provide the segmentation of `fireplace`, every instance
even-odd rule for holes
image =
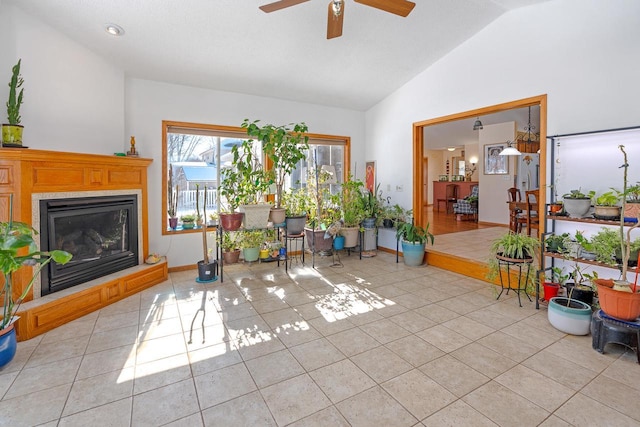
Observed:
[[[52,199],[40,200],[40,246],[43,251],[58,249],[65,250],[73,254],[72,260],[64,266],[51,263],[42,272],[41,295],[49,294],[131,267],[138,265],[138,216],[137,195],[124,195]]]

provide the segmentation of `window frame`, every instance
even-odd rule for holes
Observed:
[[[182,230],[170,230],[168,227],[167,201],[168,168],[167,135],[171,128],[198,129],[213,133],[219,132],[229,136],[233,135],[246,140],[246,129],[238,126],[233,126],[210,124],[176,121],[162,120],[162,175],[163,179],[161,205],[161,223],[162,235],[168,235],[198,233],[202,232],[201,228]],[[306,133],[310,145],[343,145],[344,149],[343,160],[343,181],[350,175],[351,154],[351,138],[346,136],[331,135],[312,133]],[[263,160],[266,168],[272,168],[273,164],[268,157]],[[207,227],[215,231],[215,227]],[[219,164],[219,156],[216,163]]]

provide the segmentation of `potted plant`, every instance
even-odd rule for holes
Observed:
[[[564,205],[563,201],[558,200],[549,204],[549,214],[552,215],[562,215],[564,212]]]
[[[380,214],[382,205],[381,200],[378,199],[377,195],[379,191],[379,183],[374,192],[368,190],[364,190],[361,197],[362,201],[362,205],[364,210],[365,218],[362,222],[363,229],[373,229],[382,222],[382,218]]]
[[[229,232],[225,231],[224,233],[221,233],[221,241],[217,241],[222,250],[222,254],[223,262],[227,264],[237,263],[239,259],[240,255],[240,251],[238,239],[239,235],[237,232]]]
[[[640,182],[637,182],[636,184],[627,188],[626,191],[622,192],[622,198],[624,198],[624,220],[627,222],[637,222],[640,215]]]
[[[587,304],[591,307],[593,303],[593,298],[595,294],[595,290],[592,286],[590,281],[586,280],[587,278],[583,273],[584,269],[577,260],[574,263],[573,269],[569,275],[569,279],[573,281],[566,281],[565,286],[567,291],[568,299],[581,301]]]
[[[17,319],[16,315],[24,298],[28,295],[34,282],[39,276],[40,271],[51,261],[61,264],[66,264],[73,256],[67,252],[59,250],[45,252],[38,251],[34,236],[38,233],[30,226],[21,222],[14,222],[12,213],[13,199],[11,194],[9,202],[9,222],[0,222],[0,271],[4,278],[4,283],[0,291],[0,298],[3,302],[3,314],[0,323],[0,368],[10,362],[14,357],[17,345],[14,323]],[[13,274],[23,267],[34,267],[30,280],[21,295],[14,295],[13,282]]]
[[[232,149],[232,166],[237,173],[236,179],[237,191],[236,196],[238,199],[240,211],[245,214],[244,221],[244,227],[248,229],[263,228],[267,226],[271,205],[263,202],[264,196],[273,182],[273,174],[263,168],[261,161],[254,151],[252,140],[244,140],[241,145],[234,145]]]
[[[560,235],[554,234],[548,235],[544,241],[546,252],[563,254],[569,251],[570,242],[570,238],[568,233],[564,233]]]
[[[169,227],[174,230],[177,228],[178,219],[177,216],[177,206],[178,190],[178,186],[173,187],[173,179],[172,165],[169,165],[169,177],[167,191],[167,199],[169,222]]]
[[[330,192],[330,186],[327,182],[331,177],[327,172],[318,167],[316,167],[309,171],[309,175],[307,181],[307,190],[311,201],[308,213],[308,223],[305,227],[305,236],[308,248],[315,253],[328,253],[332,250],[334,234],[328,233],[328,229],[335,223],[340,222],[341,210],[337,204],[340,198]]]
[[[290,235],[299,235],[303,232],[305,224],[307,220],[307,214],[310,210],[310,207],[312,202],[307,191],[303,188],[299,188],[295,189],[290,189],[282,194],[282,203],[285,209],[287,234]]]
[[[621,207],[617,205],[621,198],[621,194],[615,190],[608,191],[594,198],[594,216],[599,219],[610,220],[619,220]]]
[[[262,230],[243,230],[238,232],[239,234],[239,239],[240,247],[243,252],[244,261],[251,262],[258,260],[259,256],[260,249],[265,240],[264,231]]]
[[[424,259],[426,243],[434,244],[434,235],[429,232],[429,224],[428,222],[424,228],[417,225],[412,222],[403,222],[398,224],[396,232],[396,238],[401,240],[404,261],[405,265],[414,266],[422,265]]]
[[[602,228],[600,231],[591,237],[590,242],[591,243],[588,247],[595,253],[597,262],[613,266],[616,264],[615,258],[616,250],[620,248],[621,240],[619,234],[616,230],[609,228]]]
[[[547,302],[552,298],[558,296],[560,288],[564,287],[566,281],[569,277],[569,274],[564,274],[564,268],[555,266],[551,268],[551,273],[549,279],[543,282],[544,298]]]
[[[591,207],[591,202],[595,192],[591,191],[584,193],[579,189],[577,190],[571,190],[570,193],[563,194],[563,200],[564,208],[568,215],[572,217],[581,218],[587,215]]]
[[[366,213],[363,204],[363,199],[361,195],[364,188],[364,184],[361,180],[356,180],[350,175],[346,181],[342,183],[341,190],[341,198],[340,202],[342,209],[342,218],[343,222],[340,233],[345,238],[344,247],[350,248],[355,247],[358,243],[358,237],[360,229],[360,223],[366,218]]]
[[[24,90],[22,87],[24,81],[20,74],[21,60],[20,58],[15,66],[12,67],[12,76],[9,85],[9,98],[7,102],[7,119],[8,123],[2,125],[2,137],[3,145],[10,146],[22,146],[22,141],[23,127],[21,124],[20,108],[23,101],[23,94]]]
[[[236,212],[239,206],[240,200],[240,182],[241,178],[239,173],[233,168],[229,167],[225,167],[220,170],[221,178],[221,182],[219,186],[220,194],[225,201],[224,210],[220,212],[219,217],[221,227],[226,231],[233,231],[237,230],[241,227],[244,216],[242,212]]]
[[[186,214],[179,217],[182,222],[182,228],[185,229],[193,229],[195,226],[195,222],[196,216],[192,214]]]
[[[210,282],[216,280],[217,268],[217,261],[210,259],[210,252],[208,247],[207,234],[207,226],[206,225],[201,225],[202,231],[203,260],[197,262],[198,270],[198,277],[200,282]],[[207,193],[207,187],[204,185],[203,208],[203,216],[206,217]],[[196,199],[196,206],[198,206],[198,202],[199,196]]]
[[[490,255],[487,261],[488,266],[487,279],[494,282],[501,275],[501,262],[507,262],[515,264],[523,263],[532,263],[534,254],[539,250],[541,242],[538,239],[522,233],[517,233],[510,231],[493,242],[490,248]],[[533,294],[535,291],[535,284],[536,280],[535,269],[529,268],[527,276],[522,279],[523,289],[528,294]],[[518,285],[520,288],[520,281]]]
[[[304,135],[308,129],[305,123],[293,124],[286,126],[276,126],[269,124],[260,127],[257,121],[250,122],[246,118],[241,126],[247,130],[247,135],[262,142],[262,148],[272,163],[276,188],[275,201],[275,209],[277,214],[272,211],[272,221],[275,225],[285,221],[285,215],[282,197],[286,177],[291,174],[301,160],[305,160],[308,147],[308,136]]]

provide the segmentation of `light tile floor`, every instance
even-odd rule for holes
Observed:
[[[342,256],[342,266],[334,266],[331,258],[316,258],[317,270],[296,265],[287,276],[282,265],[264,264],[227,266],[224,281],[205,286],[195,283],[195,272],[172,273],[166,282],[19,345],[17,357],[0,372],[0,426],[298,426],[640,426],[640,369],[631,351],[617,345],[609,345],[604,356],[591,349],[591,338],[563,335],[548,324],[545,308],[538,311],[526,299],[521,309],[511,294],[496,301],[492,285],[432,267],[409,268],[395,262],[395,256],[381,252],[376,257],[360,260],[355,256]]]

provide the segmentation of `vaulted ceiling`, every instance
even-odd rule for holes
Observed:
[[[350,0],[345,0],[343,36],[326,40],[328,0],[314,0],[268,14],[261,11],[258,7],[274,0],[31,0],[3,0],[38,18],[106,59],[131,77],[365,111],[509,10],[549,0],[415,0],[416,6],[406,19]],[[105,26],[110,23],[120,25],[126,32],[120,38],[106,34]]]

